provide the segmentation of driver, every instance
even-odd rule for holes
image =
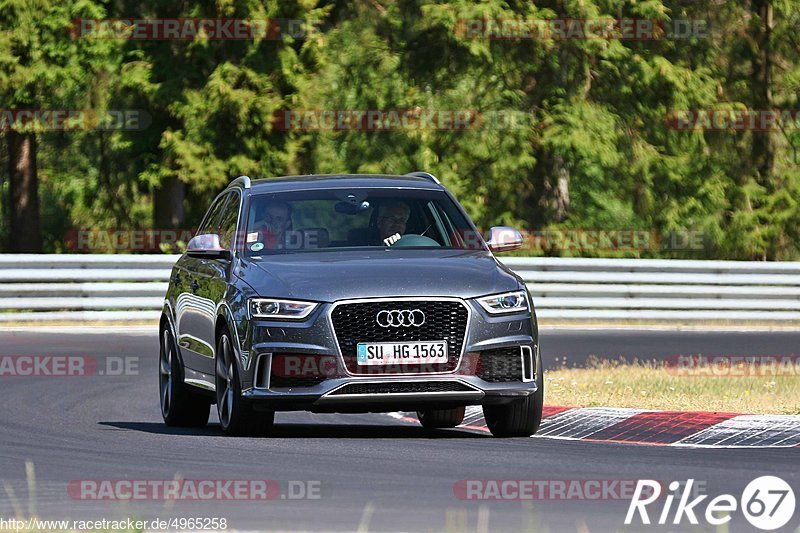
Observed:
[[[406,225],[410,216],[410,207],[404,202],[400,200],[391,200],[380,204],[376,221],[378,231],[379,239],[385,246],[390,246],[399,240],[406,230]]]

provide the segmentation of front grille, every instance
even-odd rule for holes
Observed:
[[[466,306],[457,301],[388,301],[340,304],[333,311],[331,315],[333,326],[347,370],[354,374],[432,372],[449,372],[455,370],[463,347],[469,314]],[[425,365],[422,369],[417,365],[398,364],[382,366],[358,366],[356,356],[357,342],[396,342],[446,340],[448,344],[448,359],[447,363]],[[425,315],[425,323],[418,327],[382,327],[377,324],[376,317],[381,310],[415,310],[420,309]]]
[[[489,382],[510,382],[514,381],[518,382],[522,382],[522,364],[520,348],[516,346],[511,347],[488,350],[480,352],[476,370],[476,375],[482,379]]]
[[[475,389],[460,382],[452,381],[436,381],[432,382],[408,382],[386,383],[365,383],[349,384],[330,393],[331,396],[335,395],[368,394],[391,394],[414,393],[468,392],[475,392]]]

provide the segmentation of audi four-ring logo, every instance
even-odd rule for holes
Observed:
[[[408,327],[415,326],[419,327],[425,323],[425,314],[419,309],[411,310],[382,310],[377,313],[376,321],[380,327]]]

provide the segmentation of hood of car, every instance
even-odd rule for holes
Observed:
[[[489,252],[482,251],[413,249],[370,249],[280,254],[242,259],[238,275],[261,296],[328,302],[344,299],[407,296],[450,296],[469,298],[518,289],[522,285],[508,268],[497,262]]]

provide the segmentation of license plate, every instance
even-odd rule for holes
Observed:
[[[440,363],[448,363],[447,341],[427,341],[425,342],[416,342],[394,343],[390,342],[372,343],[357,343],[357,364],[366,366],[391,364]]]

